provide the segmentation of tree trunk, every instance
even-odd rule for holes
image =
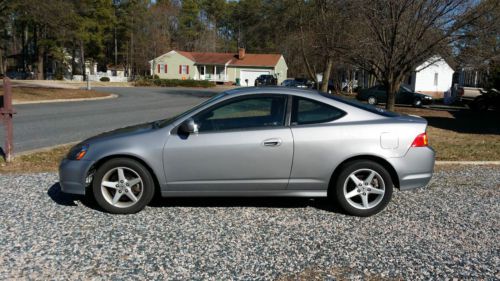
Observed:
[[[390,111],[394,111],[395,105],[395,98],[397,93],[398,93],[400,86],[400,81],[396,81],[393,79],[389,79],[391,80],[386,81],[387,95],[386,109]]]
[[[71,79],[73,79],[73,75],[77,74],[76,73],[75,70],[76,72],[76,60],[75,62],[76,50],[74,44],[72,44],[72,50],[71,67]]]
[[[333,61],[332,57],[328,56],[326,60],[325,67],[323,74],[321,90],[323,92],[328,92],[329,80],[330,80],[331,70],[333,66]]]
[[[44,80],[45,79],[44,74],[44,63],[45,51],[44,47],[40,46],[39,45],[37,52],[37,75],[36,79],[40,80]]]
[[[1,75],[5,75],[4,60],[3,50],[0,47],[0,73]]]
[[[85,65],[85,61],[84,50],[83,41],[80,41],[80,50],[81,66],[81,73],[84,79],[85,80],[86,80]]]

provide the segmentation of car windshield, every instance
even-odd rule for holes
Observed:
[[[401,86],[401,90],[402,89],[407,92],[412,92],[412,90],[411,90],[405,86]]]
[[[359,102],[359,101],[338,96],[328,95],[330,94],[321,93],[321,95],[349,105],[352,106],[377,114],[387,117],[395,117],[400,116],[400,114],[380,108],[374,106]]]
[[[201,108],[208,104],[220,99],[228,94],[224,92],[220,93],[205,101],[174,117],[157,121],[154,123],[156,127],[162,128],[184,117]]]

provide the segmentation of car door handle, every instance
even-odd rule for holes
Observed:
[[[268,139],[264,141],[263,140],[263,145],[266,146],[280,146],[282,142],[282,140],[278,138],[271,138],[273,139]]]

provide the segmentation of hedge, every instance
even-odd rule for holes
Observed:
[[[209,81],[203,80],[195,80],[187,79],[189,80],[171,79],[140,79],[135,82],[135,86],[148,86],[171,87],[198,87],[205,88],[214,87],[215,83]]]
[[[110,82],[110,78],[108,77],[101,77],[100,80],[102,82]]]

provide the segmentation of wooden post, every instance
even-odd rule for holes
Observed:
[[[5,160],[7,162],[11,162],[13,158],[13,114],[15,114],[15,111],[12,106],[12,89],[10,79],[4,76],[3,89],[4,87],[3,106],[0,110],[0,114],[3,120],[5,130],[6,134],[5,139],[5,148],[4,146]]]

